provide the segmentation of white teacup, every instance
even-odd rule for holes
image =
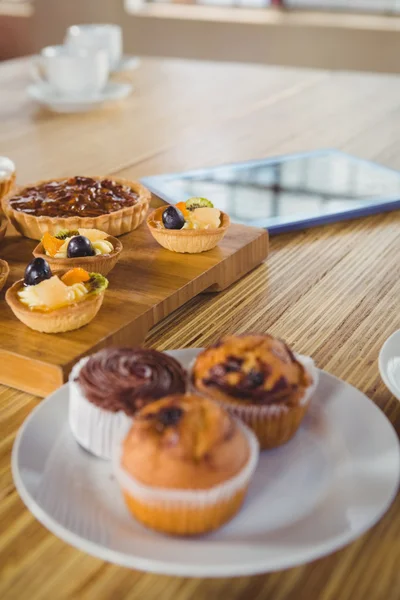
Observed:
[[[87,97],[95,95],[103,89],[108,81],[109,71],[108,53],[104,50],[98,49],[89,50],[83,49],[72,50],[66,46],[46,46],[41,52],[34,72],[35,78],[46,82],[60,95],[74,97]]]
[[[68,46],[75,48],[102,48],[107,50],[109,57],[111,70],[115,70],[120,62],[122,57],[123,46],[122,41],[122,30],[118,25],[112,24],[83,24],[81,25],[74,25],[68,28],[66,35],[65,42]]]

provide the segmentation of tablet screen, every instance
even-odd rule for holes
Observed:
[[[228,213],[234,222],[282,231],[380,211],[400,208],[400,173],[378,165],[335,151],[321,151],[311,153],[223,166],[177,174],[144,178],[144,182],[155,193],[167,202],[174,203],[196,196],[205,197],[211,200],[215,206]]]

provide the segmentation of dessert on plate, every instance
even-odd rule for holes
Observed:
[[[0,259],[0,291],[2,290],[7,280],[10,271],[8,263],[4,260]]]
[[[76,177],[40,181],[32,185],[18,188],[3,198],[2,203],[3,210],[18,231],[23,235],[30,238],[40,240],[46,231],[53,235],[57,234],[60,230],[98,229],[112,236],[118,236],[135,229],[144,221],[149,205],[151,196],[149,191],[140,183],[118,178],[92,177],[74,176]]]
[[[64,332],[74,330],[88,324],[96,315],[102,304],[108,283],[107,279],[99,273],[90,273],[80,268],[75,268],[57,275],[53,274],[47,262],[41,258],[35,258],[26,268],[24,278],[16,282],[6,293],[6,300],[16,317],[30,328],[41,332],[50,333]]]
[[[194,362],[191,374],[191,380],[195,389],[218,402],[233,414],[243,420],[257,435],[261,448],[272,448],[285,443],[294,435],[307,411],[311,397],[316,387],[318,373],[311,358],[295,355],[284,342],[269,335],[240,335],[225,337],[199,354]]]
[[[14,163],[8,158],[0,155],[0,200],[7,194],[9,193],[13,186],[15,182],[16,174],[16,169]],[[0,214],[1,212],[1,206],[0,208]]]
[[[116,441],[120,440],[121,434],[126,432],[126,427],[131,424],[132,418],[140,408],[166,395],[185,392],[187,384],[187,376],[185,371],[175,359],[168,355],[154,350],[139,348],[116,348],[103,349],[90,357],[85,357],[74,366],[69,379],[70,384],[69,421],[73,435],[81,446],[101,458],[109,459]]]
[[[107,275],[114,267],[119,259],[123,247],[121,242],[116,238],[100,230],[79,228],[75,231],[62,230],[53,235],[48,232],[44,234],[41,241],[33,251],[33,256],[46,259],[53,271],[63,270],[75,267],[79,267],[89,271]]]
[[[192,198],[175,206],[161,207],[152,212],[147,219],[147,224],[155,240],[166,249],[180,253],[200,253],[214,248],[223,238],[230,224],[229,216],[215,208],[211,202],[204,198]]]
[[[189,394],[169,396],[144,407],[136,415],[130,430],[113,457],[115,473],[129,511],[144,525],[165,533],[180,535],[191,535],[204,533],[216,529],[232,518],[240,508],[257,463],[259,451],[256,437],[240,420],[236,419],[217,404],[206,398]]]

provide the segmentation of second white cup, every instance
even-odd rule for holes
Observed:
[[[107,51],[100,49],[93,50],[77,49],[73,51],[65,46],[48,46],[42,50],[38,60],[37,69],[35,70],[36,78],[46,82],[53,88],[55,92],[63,96],[86,97],[99,93],[106,85],[109,75],[109,61]]]
[[[108,54],[110,62],[110,67],[111,71],[115,70],[121,61],[123,48],[122,35],[121,27],[114,24],[82,24],[69,27],[66,34],[65,44],[73,48],[85,48],[89,49],[96,48],[102,48],[106,50]]]

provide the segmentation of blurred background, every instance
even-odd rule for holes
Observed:
[[[32,54],[48,44],[59,43],[67,26],[73,23],[102,22],[113,22],[122,26],[126,51],[143,56],[167,56],[213,60],[222,60],[342,69],[398,72],[400,61],[400,0],[0,0],[0,60]]]

